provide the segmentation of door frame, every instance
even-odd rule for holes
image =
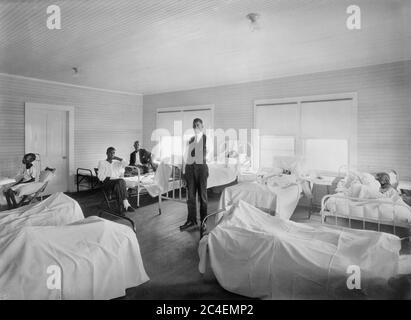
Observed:
[[[74,180],[69,177],[74,177],[75,173],[74,164],[74,118],[75,106],[60,105],[37,103],[25,102],[25,153],[29,152],[28,151],[28,133],[27,126],[30,115],[30,112],[34,112],[37,110],[43,110],[64,111],[68,112],[68,166],[67,179],[68,191],[73,192],[75,189]]]

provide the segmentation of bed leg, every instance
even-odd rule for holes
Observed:
[[[137,206],[139,209],[140,203],[140,186],[138,186],[137,189]]]

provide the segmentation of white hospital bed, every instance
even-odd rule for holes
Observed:
[[[137,188],[137,194],[139,195],[142,190],[146,190],[150,196],[154,197],[158,196],[159,214],[162,214],[162,200],[169,200],[184,203],[186,203],[186,197],[187,193],[185,192],[186,186],[184,181],[181,176],[182,168],[182,164],[173,165],[161,162],[158,167],[156,173],[152,175],[148,175],[136,178],[124,178],[126,182],[127,187],[132,188]],[[207,180],[207,189],[228,184],[237,180],[237,172],[233,167],[220,164],[213,163],[208,165],[209,171],[209,176]]]
[[[386,298],[384,295],[389,293],[389,280],[400,276],[404,272],[411,272],[410,267],[411,261],[409,256],[400,256],[401,240],[394,235],[373,231],[347,229],[339,227],[298,223],[272,216],[241,200],[240,202],[223,212],[223,217],[214,229],[202,238],[199,245],[200,262],[198,271],[205,273],[209,265],[221,286],[231,292],[249,297],[265,299],[322,299],[355,298],[361,296],[367,298]],[[361,290],[349,290],[347,286],[347,271],[350,266],[357,266],[361,273]]]
[[[380,184],[374,186],[373,175],[362,172],[348,172],[347,175],[337,188],[337,193],[324,196],[321,202],[321,219],[323,223],[326,221],[327,217],[333,216],[336,225],[338,222],[338,218],[343,218],[348,219],[348,224],[351,228],[351,220],[357,220],[362,222],[362,228],[365,229],[366,223],[376,223],[379,231],[382,224],[392,226],[395,235],[397,227],[405,228],[411,231],[411,207],[406,204],[398,194],[394,192],[387,197],[378,192]],[[396,189],[400,182],[398,173],[393,170],[385,170],[390,176],[391,183]],[[365,184],[359,183],[357,178],[362,177],[367,180],[367,176],[373,178],[368,180]],[[346,181],[352,179],[351,183]]]
[[[0,299],[109,299],[123,296],[127,288],[134,287],[149,280],[144,268],[136,236],[129,227],[96,217],[90,217],[85,220],[81,209],[76,201],[61,193],[56,193],[40,203],[0,213]],[[52,274],[51,269],[58,273]]]
[[[344,218],[348,219],[349,227],[351,227],[351,220],[357,220],[362,221],[362,226],[364,230],[366,222],[376,223],[379,231],[381,225],[389,225],[393,227],[393,233],[396,234],[396,228],[399,227],[411,229],[411,208],[400,199],[397,201],[387,198],[377,199],[369,199],[350,197],[340,193],[324,196],[321,203],[321,219],[323,223],[325,222],[327,217],[334,217],[335,224],[339,223],[337,218]]]
[[[305,181],[296,179],[293,182],[287,181],[290,176],[286,175],[273,177],[267,181],[247,181],[225,188],[220,198],[219,209],[223,209],[242,200],[262,210],[272,214],[276,214],[282,218],[289,219],[292,215],[299,201],[303,194]]]

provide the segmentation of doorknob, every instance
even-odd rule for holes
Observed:
[[[67,157],[65,156],[63,156],[62,159],[67,159]]]

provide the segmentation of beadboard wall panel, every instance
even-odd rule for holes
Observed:
[[[144,118],[143,129],[144,142],[147,147],[152,147],[151,134],[156,124],[156,108],[196,105],[215,104],[214,120],[215,128],[227,129],[232,128],[238,129],[242,128],[251,129],[253,125],[253,108],[254,100],[263,99],[270,99],[350,92],[358,92],[358,163],[359,169],[368,170],[383,170],[389,168],[397,169],[403,179],[411,180],[411,60],[393,63],[357,68],[311,74],[242,84],[151,95],[145,95],[143,99],[143,114]]]
[[[142,139],[142,96],[125,94],[64,85],[56,83],[39,81],[4,75],[0,75],[0,176],[10,176],[14,175],[24,153],[25,126],[24,121],[24,106],[26,102],[75,106],[74,135],[74,167],[95,168],[99,159],[104,159],[107,146],[116,146],[118,156],[127,158],[133,148],[133,141]]]

